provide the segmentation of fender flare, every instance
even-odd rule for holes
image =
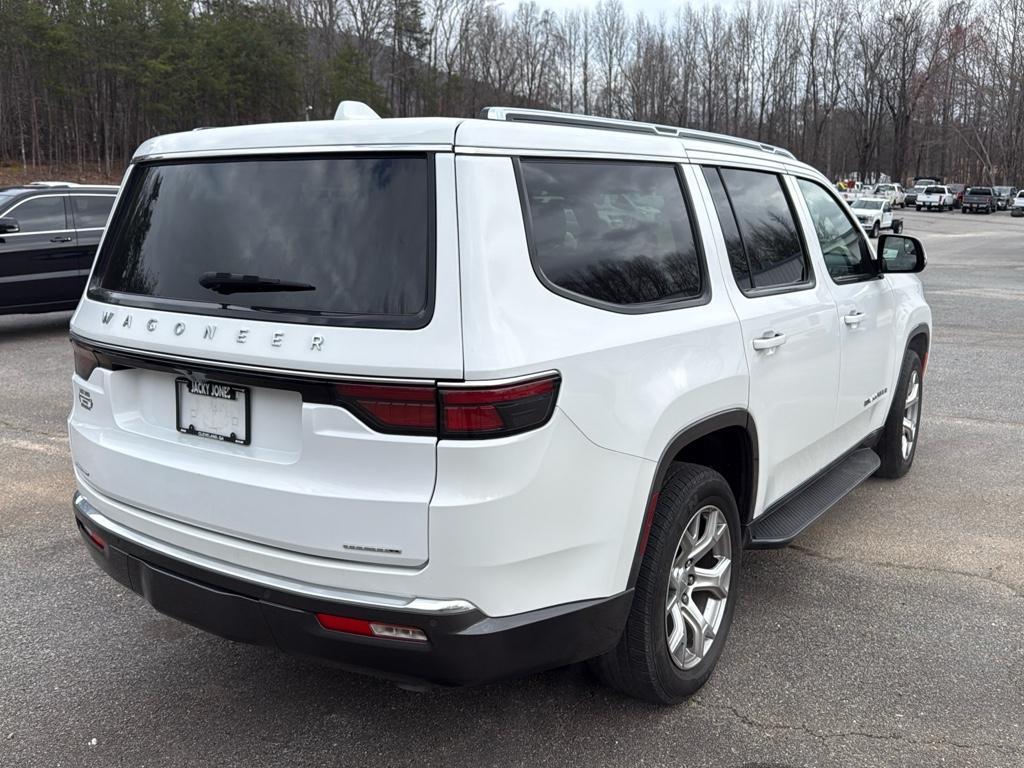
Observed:
[[[746,409],[730,409],[702,419],[677,432],[661,452],[647,499],[643,520],[637,541],[627,584],[630,589],[635,586],[657,502],[658,493],[674,457],[686,446],[703,437],[721,429],[729,427],[739,427],[745,430],[750,441],[749,470],[749,499],[737,499],[742,520],[750,520],[756,500],[758,484],[758,440],[756,426],[751,414]]]

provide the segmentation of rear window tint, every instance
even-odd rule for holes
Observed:
[[[407,328],[423,327],[429,319],[433,292],[433,179],[431,161],[426,155],[392,155],[371,157],[327,156],[296,158],[256,158],[143,165],[132,173],[99,258],[98,279],[91,290],[97,299],[169,309],[186,302],[202,313],[250,316],[266,313],[278,321]],[[258,290],[250,278],[287,281],[294,290]],[[246,284],[227,287],[209,279],[212,273]]]
[[[807,286],[810,282],[812,274],[789,200],[779,176],[773,173],[729,168],[721,168],[720,172],[736,217],[749,264],[751,281],[755,289]]]
[[[703,272],[689,212],[675,167],[669,164],[587,161],[522,160],[521,167],[536,267],[551,286],[585,300],[628,307],[693,300],[703,295]]]

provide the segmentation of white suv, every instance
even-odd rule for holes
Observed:
[[[85,543],[103,569],[164,613],[235,640],[266,644],[410,683],[471,684],[590,659],[604,680],[638,697],[673,703],[695,692],[708,678],[722,650],[734,610],[743,548],[782,546],[869,475],[904,475],[914,460],[931,317],[917,276],[926,259],[915,238],[883,234],[876,251],[823,175],[771,145],[680,129],[527,110],[489,108],[481,119],[371,119],[368,108],[344,102],[335,121],[213,129],[154,138],[139,147],[124,181],[86,293],[72,321],[76,371],[69,429],[76,478],[75,513]]]

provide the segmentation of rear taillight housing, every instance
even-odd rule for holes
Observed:
[[[436,435],[437,415],[437,392],[434,386],[415,386],[353,383],[335,384],[336,402],[352,411],[371,427],[379,431],[390,433]]]
[[[334,402],[351,411],[372,428],[385,433],[436,436],[445,439],[477,439],[501,437],[516,434],[543,426],[554,412],[560,381],[559,374],[551,374],[521,382],[488,386],[469,384],[430,386],[365,383],[341,383],[334,385]]]
[[[554,411],[560,380],[557,374],[517,384],[490,387],[442,387],[439,392],[441,409],[438,435],[443,438],[486,438],[511,435],[533,429],[546,424]]]
[[[75,354],[75,373],[87,381],[94,371],[98,368],[113,369],[110,359],[103,354],[82,344],[72,339],[71,346],[72,350]]]

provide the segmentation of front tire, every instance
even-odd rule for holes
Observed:
[[[922,362],[916,351],[908,349],[903,360],[900,376],[883,430],[876,448],[881,460],[881,465],[875,474],[880,477],[891,478],[902,478],[912,466],[918,442],[923,394]]]
[[[675,704],[695,694],[709,679],[724,647],[734,613],[741,552],[740,520],[734,496],[726,480],[712,469],[688,463],[673,463],[662,485],[634,592],[633,603],[623,634],[617,646],[591,663],[601,682],[631,696],[660,704]]]
[[[879,235],[880,229],[879,223],[876,221],[873,225],[870,231],[870,237],[873,239],[877,239]]]

